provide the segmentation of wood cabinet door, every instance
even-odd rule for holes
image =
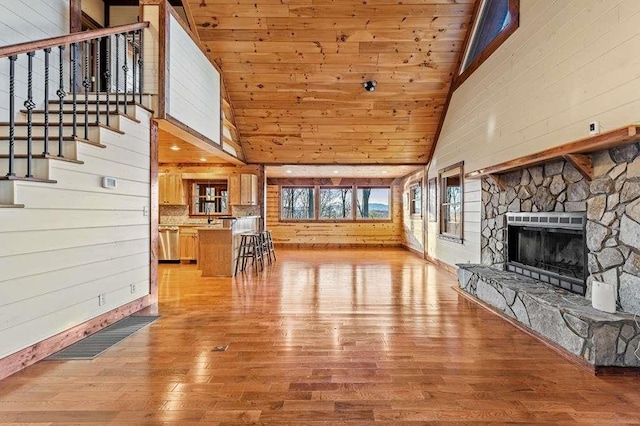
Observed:
[[[182,178],[180,174],[159,174],[159,203],[167,205],[184,205],[185,203],[183,189]]]

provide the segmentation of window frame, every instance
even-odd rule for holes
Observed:
[[[409,212],[411,216],[415,218],[419,218],[423,217],[423,207],[422,203],[423,195],[423,190],[422,179],[413,183],[409,187]],[[416,205],[419,206],[419,211],[416,211]],[[418,196],[414,197],[417,192]]]
[[[203,179],[188,180],[189,194],[188,199],[189,205],[189,217],[205,217],[224,216],[230,214],[230,205],[229,184],[228,179],[221,178],[217,179],[201,180]],[[202,198],[202,197],[196,194],[196,185],[221,185],[223,181],[226,182],[227,188],[226,204],[227,208],[225,212],[220,212],[202,213],[195,211],[195,197]],[[225,197],[219,196],[215,196],[216,199],[222,199]],[[207,201],[208,202],[214,203],[215,200]]]
[[[519,20],[520,0],[506,0],[509,2],[508,6],[511,17],[511,22],[497,34],[495,38],[479,53],[473,61],[469,62],[465,68],[463,68],[465,64],[475,37],[477,33],[484,8],[489,0],[481,0],[476,7],[473,15],[472,24],[464,43],[456,78],[454,82],[453,90],[457,89],[464,81],[468,78],[519,28]]]
[[[278,199],[279,221],[282,223],[357,223],[369,222],[378,223],[389,223],[393,222],[393,185],[370,185],[366,184],[360,185],[356,184],[350,185],[302,184],[282,184],[278,186]],[[313,188],[314,192],[314,218],[296,219],[283,217],[283,202],[282,198],[283,192],[283,188]],[[324,219],[320,218],[320,189],[344,189],[349,187],[352,192],[351,200],[352,204],[351,209],[351,217],[347,218],[338,218],[334,219],[330,218]],[[388,194],[389,217],[380,219],[376,218],[359,218],[357,212],[357,198],[358,190],[366,188],[378,188],[388,190]]]
[[[439,170],[438,175],[439,191],[440,193],[438,197],[439,227],[438,237],[444,239],[460,243],[464,243],[464,160]],[[446,186],[443,179],[458,175],[460,180],[460,202],[455,204],[460,204],[460,219],[459,234],[454,234],[444,231],[445,227],[445,207],[446,207],[454,203],[445,203]],[[454,171],[457,169],[457,173]]]

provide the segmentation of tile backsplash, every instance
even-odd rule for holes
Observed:
[[[159,205],[159,223],[166,225],[195,224],[204,223],[208,222],[206,216],[201,217],[189,217],[189,209],[187,205]],[[232,206],[232,210],[231,215],[236,216],[260,216],[260,206]]]

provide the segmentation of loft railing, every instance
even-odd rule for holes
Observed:
[[[127,113],[127,105],[132,102],[142,103],[143,83],[143,61],[144,29],[150,26],[148,22],[139,23],[78,33],[8,46],[0,47],[0,58],[7,58],[9,71],[9,96],[8,177],[15,177],[16,108],[16,98],[24,99],[23,105],[26,111],[26,178],[32,178],[34,111],[39,101],[43,101],[43,123],[36,123],[43,128],[43,155],[50,155],[50,128],[57,128],[58,157],[63,157],[64,127],[71,126],[71,138],[78,138],[78,126],[82,124],[84,139],[88,139],[90,122],[109,125],[110,113]],[[56,99],[49,99],[52,83],[55,85],[58,109],[57,124],[51,125],[49,104]],[[34,58],[42,58],[42,74],[35,74],[41,78],[34,79]],[[64,122],[65,104],[69,104],[68,97],[70,93],[72,122]],[[52,82],[50,76],[52,55],[57,61],[57,77]],[[23,74],[16,74],[16,64],[26,58],[26,69]],[[34,80],[41,80],[42,87],[37,88],[42,97],[38,100],[34,94]],[[16,81],[23,86],[23,97],[16,93]],[[95,107],[90,112],[90,103]],[[82,110],[78,111],[79,104]]]

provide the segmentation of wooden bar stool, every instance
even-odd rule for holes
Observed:
[[[234,275],[237,274],[239,267],[242,272],[246,269],[247,260],[251,258],[252,264],[257,274],[258,271],[258,262],[260,266],[260,270],[264,270],[263,253],[260,234],[256,233],[248,233],[244,234],[241,234],[241,240],[238,255],[236,262]]]
[[[266,244],[265,242],[265,248],[267,251],[270,260],[272,255],[275,262],[276,258],[276,257],[274,245],[271,233],[268,229],[263,232],[265,235]],[[271,260],[270,263],[271,265]]]

